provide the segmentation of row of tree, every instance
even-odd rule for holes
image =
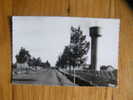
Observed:
[[[89,50],[90,44],[86,39],[86,35],[83,34],[82,29],[81,31],[79,26],[78,28],[71,27],[71,28],[70,44],[66,46],[65,47],[63,53],[59,56],[57,62],[56,61],[56,66],[59,68],[69,68],[69,69],[73,68],[78,67],[86,63],[87,57],[88,56],[86,56]]]
[[[49,62],[48,61],[48,60],[45,62],[42,61],[40,57],[36,58],[31,56],[31,55],[28,50],[27,50],[24,48],[22,46],[19,52],[16,56],[16,63],[21,63],[19,64],[27,63],[28,65],[33,67],[34,66],[38,66],[46,68],[44,67],[50,67],[51,66]],[[17,67],[17,66],[16,65],[16,67]]]

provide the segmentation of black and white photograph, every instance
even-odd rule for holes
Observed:
[[[119,27],[120,21],[119,19],[103,18],[97,18],[75,17],[60,17],[54,16],[56,17],[42,16],[13,16],[12,19],[12,74],[12,80],[11,80],[13,84],[31,84],[35,85],[56,86],[92,86],[117,87],[119,79],[118,78],[118,70],[119,38]]]

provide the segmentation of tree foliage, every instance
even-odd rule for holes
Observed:
[[[19,52],[17,56],[16,54],[16,59],[18,63],[25,63],[29,58],[30,60],[31,54],[30,56],[29,51],[22,47],[21,48]]]
[[[29,52],[29,51],[22,47],[21,48],[19,52],[16,56],[16,62],[19,63],[23,63],[27,62],[29,66],[35,67],[39,66],[45,68],[46,67],[50,67],[51,66],[48,60],[46,62],[42,62],[41,58],[40,57],[36,58],[31,56]]]
[[[84,35],[82,31],[81,32],[80,27],[77,28],[71,27],[71,33],[70,40],[70,44],[65,47],[63,52],[61,56],[59,56],[57,61],[56,66],[63,68],[66,68],[66,66],[73,66],[71,67],[79,66],[85,63],[85,62],[87,58],[86,53],[87,55],[89,48],[90,44],[87,40],[86,42],[86,35]]]

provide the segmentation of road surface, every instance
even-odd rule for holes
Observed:
[[[74,85],[73,82],[72,82],[65,76],[57,70],[56,69],[46,68],[48,69],[43,69],[43,70],[38,72],[27,74],[22,74],[14,75],[13,78],[14,79],[13,83],[24,84],[40,84],[47,85],[51,85],[60,86],[58,85],[65,86],[72,86]]]

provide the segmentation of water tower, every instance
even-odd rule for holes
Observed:
[[[97,26],[92,26],[94,27],[90,27],[90,29],[88,30],[90,30],[91,44],[91,63],[89,69],[92,70],[96,70],[97,60],[97,45],[98,37],[102,36],[99,34],[99,27]]]

